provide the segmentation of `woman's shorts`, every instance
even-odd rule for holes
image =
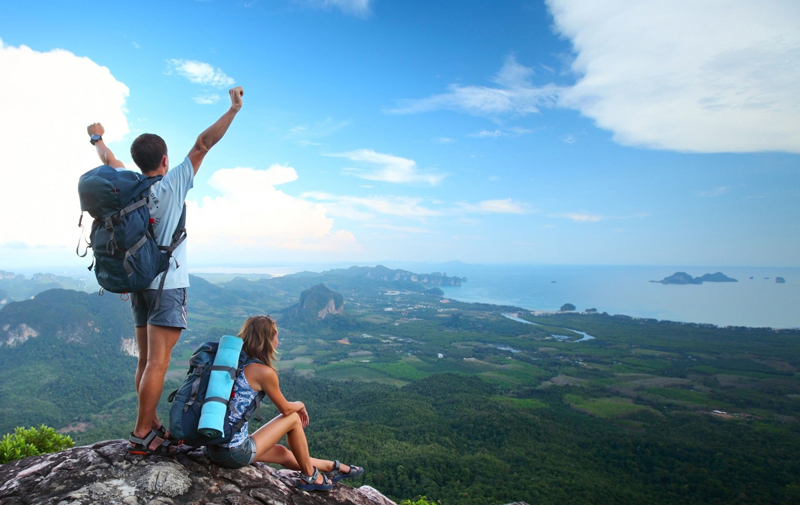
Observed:
[[[248,437],[246,441],[239,445],[233,448],[228,448],[220,446],[206,446],[206,452],[209,457],[214,463],[227,468],[236,469],[249,465],[255,459],[256,453],[256,445],[252,437]]]

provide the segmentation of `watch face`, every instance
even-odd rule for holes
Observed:
[[[97,141],[102,140],[102,137],[98,134],[92,134],[90,138],[90,143],[94,145]]]

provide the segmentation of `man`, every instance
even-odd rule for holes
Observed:
[[[135,380],[139,402],[136,425],[131,435],[128,452],[134,454],[168,454],[174,451],[169,441],[167,432],[157,417],[157,406],[162,392],[165,375],[169,365],[172,350],[186,326],[186,289],[189,285],[186,257],[186,241],[174,250],[169,270],[155,279],[146,290],[132,294],[131,298],[138,352],[138,363]],[[243,88],[237,87],[230,90],[231,107],[220,119],[198,136],[194,145],[182,163],[171,169],[166,145],[161,137],[151,134],[140,135],[131,145],[131,156],[143,175],[149,177],[161,175],[162,179],[151,186],[148,203],[156,241],[161,246],[169,246],[182,215],[186,194],[193,186],[193,179],[208,151],[223,137],[242,105]],[[118,160],[102,140],[104,129],[100,123],[93,123],[87,130],[102,162],[116,169],[125,169],[124,164]],[[166,275],[159,305],[156,302],[156,294],[162,275]]]

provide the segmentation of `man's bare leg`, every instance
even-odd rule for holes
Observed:
[[[141,327],[135,327],[135,334],[138,351],[138,360],[135,378],[135,388],[138,396],[140,382],[146,366],[148,349],[147,342],[147,329],[146,325]]]
[[[147,364],[148,349],[147,340],[147,326],[135,328],[138,351],[138,360],[135,378],[135,385],[137,394],[138,396],[141,379]],[[156,429],[162,426],[161,422],[158,420],[157,411],[153,418],[151,429]]]
[[[148,325],[146,329],[147,333],[147,360],[139,382],[138,394],[139,398],[138,414],[134,434],[141,438],[146,436],[153,428],[158,426],[156,414],[158,403],[162,394],[165,375],[169,366],[172,349],[179,339],[182,329],[178,328],[153,325]],[[161,441],[157,437],[152,445],[158,445]]]

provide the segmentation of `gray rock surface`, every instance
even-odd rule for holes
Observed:
[[[337,484],[331,492],[304,492],[292,485],[298,472],[278,470],[259,463],[235,470],[226,469],[212,464],[202,450],[183,450],[173,457],[150,456],[146,457],[127,455],[125,440],[114,440],[71,449],[56,453],[22,459],[0,466],[0,505],[87,505],[91,504],[126,505],[187,504],[272,505],[396,505],[374,488],[367,486],[356,488]]]

